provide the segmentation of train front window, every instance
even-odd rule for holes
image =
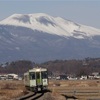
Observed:
[[[47,71],[40,72],[42,73],[42,78],[47,78]]]
[[[35,78],[35,72],[30,72],[30,80],[36,79]]]

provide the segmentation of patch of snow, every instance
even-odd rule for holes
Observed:
[[[68,20],[66,20],[60,17],[53,17],[49,15],[42,13],[37,13],[35,14],[15,14],[5,19],[0,22],[1,25],[12,25],[25,27],[30,28],[33,30],[36,30],[45,32],[51,34],[53,34],[65,37],[74,37],[80,39],[86,38],[83,36],[89,37],[97,35],[100,35],[100,30],[95,28],[79,24],[73,22]],[[79,34],[83,34],[84,35],[80,35],[76,36],[73,34],[75,34],[75,30],[77,32],[79,32]],[[18,37],[16,36],[18,35],[12,34],[13,36]],[[84,34],[85,33],[87,34]]]

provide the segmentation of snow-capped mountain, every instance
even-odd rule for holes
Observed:
[[[48,33],[62,36],[66,37],[70,37],[71,36],[77,38],[84,38],[84,36],[89,37],[97,35],[100,35],[100,31],[99,29],[95,29],[95,28],[83,25],[77,24],[71,21],[63,19],[64,18],[57,17],[53,17],[46,14],[40,13],[36,13],[38,14],[29,14],[25,15],[19,14],[15,14],[7,18],[0,22],[0,24],[7,25],[9,25],[20,26],[29,28],[33,30],[36,30]]]
[[[94,57],[100,57],[100,29],[98,29],[88,26],[83,25],[73,22],[69,20],[66,20],[60,17],[53,17],[49,15],[41,13],[36,13],[38,14],[15,14],[1,21],[0,22],[0,62],[3,61],[9,61],[19,59],[27,59],[37,61],[44,61],[56,59],[64,59],[75,58]]]

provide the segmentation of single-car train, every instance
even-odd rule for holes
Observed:
[[[28,72],[24,73],[24,81],[25,87],[29,90],[36,92],[45,90],[46,88],[47,90],[48,84],[48,73],[46,68],[32,68],[34,69],[30,69]]]

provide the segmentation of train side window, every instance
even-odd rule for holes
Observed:
[[[36,79],[35,78],[35,72],[31,72],[30,75],[30,80]]]
[[[42,78],[47,78],[47,71],[40,72],[42,73]]]

